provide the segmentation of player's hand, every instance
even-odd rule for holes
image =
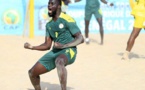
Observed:
[[[114,4],[112,3],[110,3],[110,6],[114,6]]]
[[[26,42],[24,45],[24,48],[28,49],[32,49],[34,47],[30,46],[32,45]]]
[[[54,42],[54,48],[62,49],[63,47],[63,45],[57,42]]]

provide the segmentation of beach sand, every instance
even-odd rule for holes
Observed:
[[[128,38],[129,38],[130,34],[105,34],[104,37],[104,45],[99,45],[100,39],[100,38],[99,34],[90,34],[90,37],[91,41],[89,45],[87,45],[84,43],[78,46],[78,52],[76,60],[73,64],[66,67],[68,71],[68,73],[67,90],[145,90],[145,38],[145,34],[141,33],[137,39],[133,48],[130,55],[130,59],[129,61],[121,60],[121,57],[126,48]],[[0,53],[0,80],[0,84],[1,90],[34,90],[29,79],[28,75],[28,71],[36,62],[36,61],[48,51],[39,51],[24,49],[23,45],[24,45],[25,42],[29,42],[33,45],[39,45],[44,42],[44,36],[36,36],[32,39],[25,37],[19,36],[1,35],[0,38],[0,44],[1,42],[0,48],[1,52]],[[61,90],[60,85],[58,78],[56,69],[53,70],[40,76],[41,78],[41,82],[42,90]]]

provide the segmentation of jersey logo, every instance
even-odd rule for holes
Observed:
[[[70,47],[70,53],[71,59],[74,57],[75,53]]]
[[[61,29],[65,26],[61,23],[59,25],[60,30]]]
[[[69,53],[70,55],[71,60],[75,55],[75,52],[70,48],[71,49],[67,49],[65,52],[65,53]]]
[[[69,53],[69,52],[68,48],[65,52],[65,53]]]

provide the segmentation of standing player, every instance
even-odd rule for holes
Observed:
[[[133,30],[128,40],[126,50],[123,55],[122,60],[129,60],[129,54],[134,44],[135,40],[139,34],[142,28],[145,28],[145,0],[136,0],[136,1],[132,9],[133,9],[131,13],[134,17],[134,23]],[[134,2],[134,0],[133,0],[129,2]]]
[[[67,80],[67,71],[65,67],[66,66],[71,64],[75,61],[77,53],[77,49],[76,46],[82,43],[83,43],[84,40],[79,28],[78,27],[76,24],[75,20],[71,17],[63,13],[61,13],[61,0],[49,0],[48,7],[49,12],[48,13],[51,18],[52,16],[52,20],[46,24],[46,31],[45,42],[42,44],[37,46],[33,46],[30,44],[26,42],[23,46],[27,49],[44,51],[45,50],[49,50],[53,44],[52,50],[39,59],[36,63],[29,71],[29,75],[31,82],[35,89],[36,90],[41,90],[40,83],[40,75],[50,71],[56,67],[57,69],[58,75],[60,82],[62,90],[66,90]],[[54,44],[51,43],[55,42],[54,43]]]
[[[101,46],[103,44],[104,32],[103,27],[102,23],[103,25],[102,14],[100,7],[100,3],[99,0],[86,0],[85,11],[85,37],[86,39],[85,40],[88,45],[89,43],[89,34],[88,36],[89,32],[89,28],[90,20],[93,14],[94,14],[95,17],[99,25],[100,34],[101,38],[101,44],[100,42]],[[102,1],[105,5],[106,4],[110,6],[113,6],[113,3],[110,3],[105,0],[101,0],[101,3]]]

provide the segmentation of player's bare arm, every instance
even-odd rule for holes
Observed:
[[[81,33],[82,32],[79,32],[74,35],[75,39],[71,42],[63,45],[57,42],[54,43],[54,47],[56,48],[63,49],[61,48],[66,48],[76,46],[84,42],[84,39]]]
[[[29,43],[27,41],[24,45],[24,48],[29,49],[42,51],[49,50],[51,48],[52,42],[51,38],[49,37],[45,37],[45,42],[42,44],[37,46],[33,46]]]
[[[115,4],[105,1],[107,0],[101,0],[101,3],[102,1],[105,5],[106,4],[110,6],[113,6]]]

